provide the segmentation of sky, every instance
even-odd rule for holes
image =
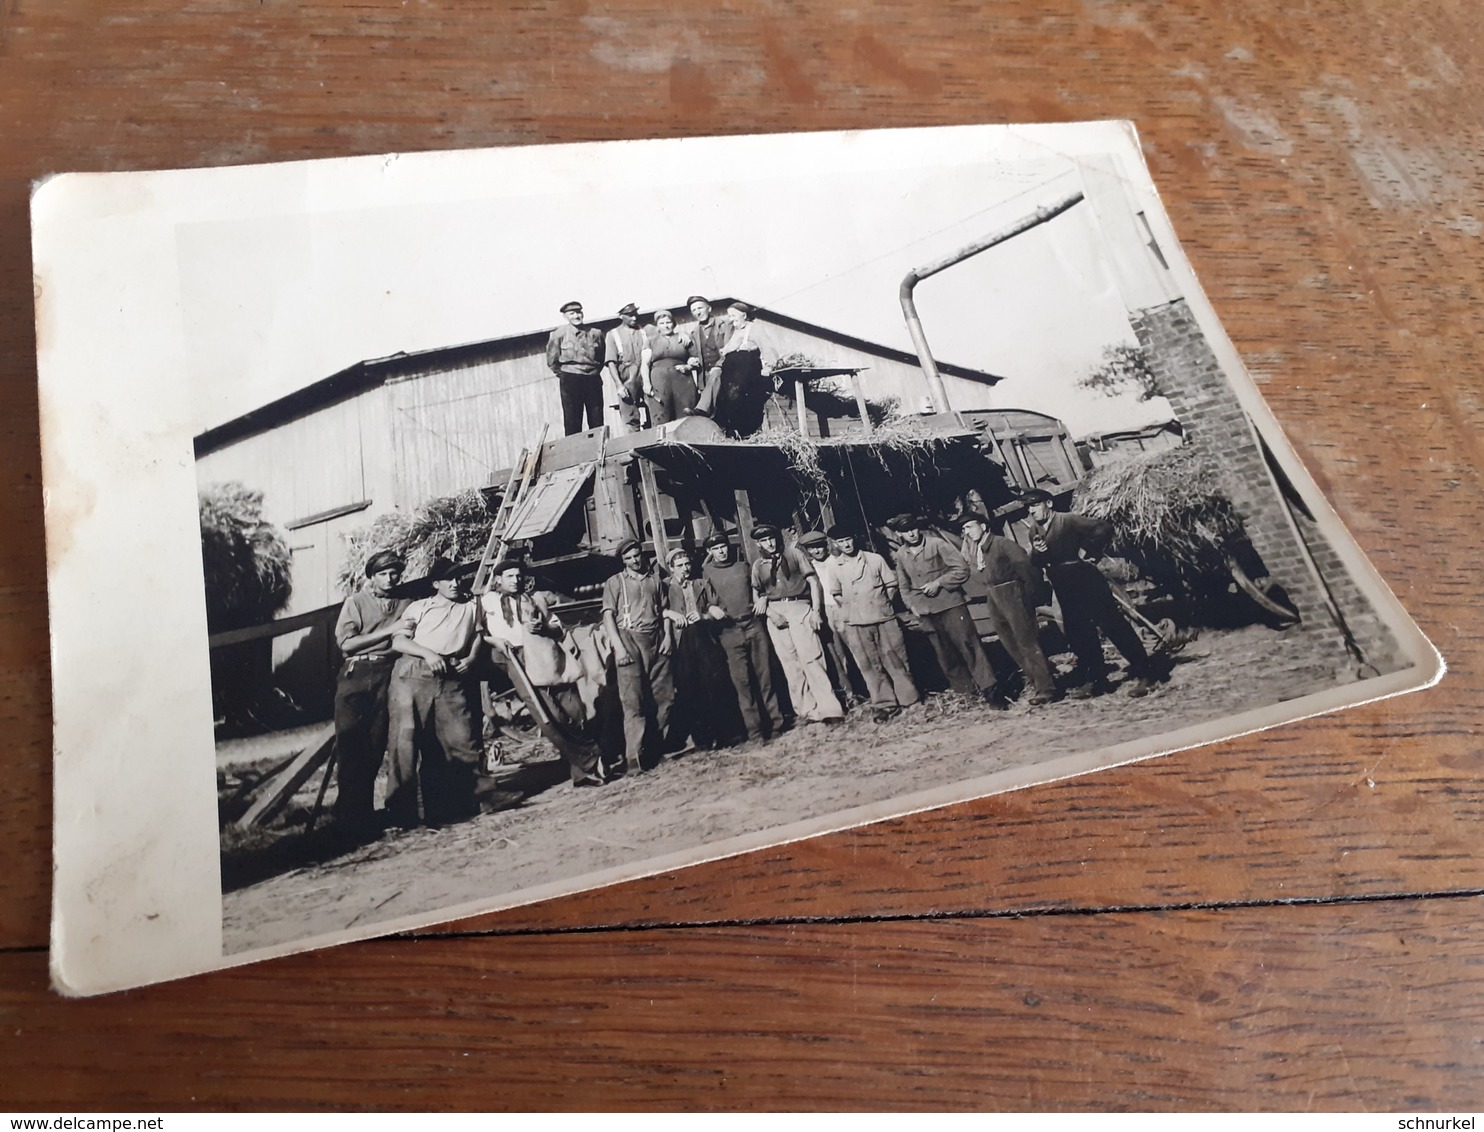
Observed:
[[[897,292],[905,272],[939,259],[1081,186],[1071,158],[1023,139],[943,160],[891,162],[853,152],[800,149],[808,135],[794,135],[750,161],[715,160],[716,148],[640,142],[646,148],[558,147],[559,168],[543,179],[513,160],[483,163],[411,201],[346,208],[325,203],[180,224],[175,233],[191,384],[200,428],[209,428],[365,359],[519,334],[558,325],[560,304],[577,298],[596,319],[633,300],[642,309],[682,305],[689,294],[734,295],[785,315],[912,352]],[[1075,435],[1168,419],[1168,405],[1081,391],[1076,384],[1110,346],[1134,341],[1090,205],[1085,204],[919,284],[916,302],[936,358],[1002,375],[995,404],[1041,411],[1063,419]]]

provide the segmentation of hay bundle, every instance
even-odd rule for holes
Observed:
[[[1116,530],[1110,553],[1130,559],[1152,576],[1178,579],[1186,585],[1217,575],[1227,577],[1226,559],[1235,543],[1245,538],[1241,519],[1219,486],[1215,473],[1193,447],[1185,446],[1160,452],[1135,456],[1098,468],[1077,489],[1074,507],[1079,512],[1111,522]]]
[[[200,490],[198,498],[208,631],[214,633],[266,623],[287,604],[292,591],[291,552],[282,534],[262,517],[263,493],[236,482],[209,485]]]
[[[949,440],[923,423],[919,416],[894,414],[885,416],[872,430],[868,438],[858,433],[820,439],[800,433],[795,426],[774,423],[736,443],[775,447],[783,453],[798,479],[822,499],[830,499],[832,486],[820,458],[820,453],[827,449],[840,449],[848,445],[852,455],[873,457],[885,467],[885,453],[890,452],[905,456],[914,463],[920,457],[930,457],[934,446],[948,444]]]
[[[441,555],[460,563],[482,555],[489,540],[493,519],[481,491],[469,489],[455,495],[429,500],[411,512],[388,512],[347,536],[347,551],[336,583],[347,596],[362,584],[366,559],[379,550],[392,550],[403,556],[407,563],[407,576],[414,579],[426,573],[433,559]]]

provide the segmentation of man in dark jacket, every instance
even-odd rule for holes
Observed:
[[[601,372],[605,361],[605,343],[603,333],[595,327],[585,325],[583,306],[574,300],[560,307],[568,322],[551,333],[546,348],[546,362],[559,381],[565,435],[570,435],[584,431],[583,419],[585,414],[588,430],[603,426],[603,392]]]
[[[1094,563],[1104,553],[1114,533],[1111,523],[1074,513],[1053,512],[1051,494],[1035,488],[1021,496],[1030,511],[1026,522],[1031,538],[1033,564],[1044,569],[1061,607],[1066,638],[1078,662],[1071,679],[1071,695],[1078,698],[1103,694],[1112,690],[1100,640],[1100,630],[1127,660],[1131,695],[1144,696],[1153,689],[1147,650],[1115,599],[1109,583]]]
[[[1058,695],[1050,666],[1039,642],[1035,596],[1043,583],[1028,554],[1011,539],[992,533],[984,516],[971,511],[959,521],[963,537],[963,555],[971,573],[985,589],[989,619],[1002,646],[1023,673],[1034,694],[1030,701],[1033,706],[1052,702]]]
[[[896,552],[896,571],[903,600],[909,609],[928,628],[933,647],[945,676],[955,691],[981,695],[991,707],[1002,709],[1006,706],[967,607],[968,599],[963,587],[970,574],[963,557],[938,534],[925,532],[923,520],[913,515],[903,513],[887,523],[900,539]]]

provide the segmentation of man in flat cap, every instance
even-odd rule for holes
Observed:
[[[679,545],[670,551],[666,617],[670,621],[675,641],[672,670],[674,674],[675,696],[669,727],[668,744],[674,749],[687,739],[696,747],[717,749],[736,740],[735,720],[729,717],[727,695],[731,688],[728,671],[718,643],[716,628],[727,617],[710,582],[702,575],[691,549]]]
[[[387,803],[388,818],[397,826],[442,825],[474,816],[480,809],[475,790],[482,754],[482,718],[472,671],[483,644],[484,624],[481,607],[470,598],[468,582],[478,563],[456,564],[444,556],[435,559],[425,577],[434,594],[408,604],[392,638],[392,648],[400,655],[393,672],[390,692],[391,774]]]
[[[1012,539],[993,533],[985,515],[970,510],[959,519],[963,540],[963,554],[973,576],[985,589],[987,615],[1002,646],[1021,671],[1034,693],[1030,701],[1032,705],[1047,704],[1059,698],[1050,666],[1040,644],[1035,597],[1043,585],[1039,570],[1033,566],[1029,555]]]
[[[938,534],[926,532],[924,521],[915,515],[903,514],[892,518],[887,525],[897,533],[896,572],[904,602],[929,630],[931,642],[943,672],[954,691],[981,695],[993,708],[1002,709],[1007,705],[996,687],[996,681],[968,609],[968,598],[963,588],[970,574],[962,555]]]
[[[637,305],[631,302],[619,309],[620,324],[608,332],[605,341],[604,373],[607,379],[609,408],[613,411],[620,426],[613,431],[618,434],[635,431],[642,427],[641,410],[643,395],[641,380],[641,359],[648,340],[640,325]]]
[[[654,572],[648,569],[645,552],[639,540],[627,539],[617,550],[624,567],[604,583],[602,600],[603,622],[613,648],[616,682],[623,712],[626,767],[631,773],[643,770],[647,735],[657,744],[666,742],[674,697],[674,683],[671,669],[672,635],[666,616],[667,592]]]
[[[830,541],[822,531],[812,530],[800,534],[797,545],[809,558],[820,581],[821,595],[822,626],[820,634],[837,699],[848,707],[860,701],[851,688],[848,654],[844,639],[838,599],[832,590],[833,564]]]
[[[686,302],[693,321],[677,328],[679,334],[693,344],[699,369],[699,379],[703,384],[711,370],[720,364],[721,351],[733,331],[733,324],[727,316],[718,312],[714,313],[710,301],[700,295],[691,295]]]
[[[755,615],[756,596],[752,587],[751,566],[738,554],[726,533],[716,532],[705,540],[706,560],[702,567],[702,575],[710,584],[725,617],[719,624],[718,637],[735,693],[747,739],[767,739],[781,733],[786,727],[774,687],[772,674],[774,654],[764,620]]]
[[[1032,563],[1045,571],[1061,608],[1066,639],[1078,662],[1069,680],[1069,695],[1076,698],[1100,695],[1112,690],[1100,638],[1100,630],[1128,661],[1129,694],[1136,697],[1148,694],[1154,687],[1148,652],[1114,597],[1109,583],[1094,563],[1104,554],[1115,531],[1110,523],[1079,514],[1053,511],[1053,497],[1042,489],[1032,489],[1021,496],[1029,511],[1025,522],[1030,534]]]
[[[760,553],[751,570],[756,598],[754,614],[765,620],[775,650],[786,677],[797,720],[807,723],[836,723],[845,713],[831,686],[819,634],[822,621],[822,590],[811,560],[796,548],[785,548],[779,528],[762,523],[751,532]]]
[[[836,551],[828,583],[838,604],[844,637],[869,690],[876,720],[882,721],[920,700],[920,693],[910,672],[906,643],[895,610],[900,588],[896,574],[881,555],[861,548],[854,532],[837,524],[827,534]]]
[[[548,716],[558,724],[562,739],[553,742],[567,760],[574,787],[600,786],[604,781],[598,749],[586,734],[588,718],[576,684],[582,675],[582,664],[562,622],[551,609],[545,594],[528,591],[526,562],[518,558],[504,558],[491,569],[492,586],[480,599],[488,644],[492,647],[494,661],[509,672],[511,663],[518,663]]]
[[[697,406],[697,413],[711,416],[728,434],[738,437],[750,436],[761,429],[767,400],[773,389],[773,382],[766,369],[777,362],[778,352],[771,339],[755,322],[753,308],[745,302],[735,301],[727,308],[730,329],[714,363],[705,372],[705,384]]]
[[[378,550],[367,559],[364,569],[367,583],[345,599],[336,622],[335,639],[344,657],[337,682],[334,703],[337,769],[337,796],[332,810],[339,825],[356,836],[370,836],[376,832],[373,789],[388,747],[388,696],[396,654],[392,647],[392,639],[409,601],[394,594],[406,565],[400,555],[390,550]]]
[[[572,300],[560,308],[566,319],[566,324],[552,331],[546,347],[546,363],[558,379],[565,435],[570,435],[603,426],[603,394],[601,373],[605,359],[604,336],[600,330],[585,324],[583,306]]]

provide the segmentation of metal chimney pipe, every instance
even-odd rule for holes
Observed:
[[[924,267],[915,268],[904,277],[900,287],[900,301],[911,337],[928,385],[929,393],[937,412],[951,412],[943,381],[926,339],[915,305],[913,294],[917,283],[943,270],[1035,227],[1067,211],[1084,199],[1084,193],[1079,190],[1056,202],[1042,207],[1031,214],[988,236],[968,245],[947,257]]]

